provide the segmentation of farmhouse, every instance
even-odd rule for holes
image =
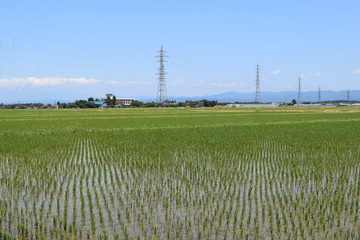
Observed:
[[[102,101],[104,100],[100,101],[90,101],[92,102],[97,106],[100,108],[106,108],[107,107],[106,102],[107,101]]]

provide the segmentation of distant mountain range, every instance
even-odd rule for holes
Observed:
[[[200,100],[205,99],[212,100],[216,100],[219,102],[253,102],[255,99],[255,93],[253,92],[239,93],[241,92],[226,92],[221,94],[200,96],[192,97],[181,96],[181,97],[168,96],[168,100],[174,100],[178,102],[183,102],[187,100]],[[294,99],[298,99],[298,91],[283,91],[281,92],[261,92],[261,102],[290,102]],[[341,91],[321,91],[321,101],[334,101],[336,100],[347,101],[348,95],[348,90],[343,90]],[[301,92],[301,102],[314,102],[318,101],[318,91],[312,91],[308,92]],[[353,90],[349,92],[349,101],[360,101],[360,90]],[[135,98],[141,101],[148,102],[156,101],[156,98],[144,97]]]
[[[192,96],[193,97],[185,96],[168,96],[168,100],[174,100],[178,102],[183,102],[187,100],[200,100],[204,99],[211,100],[216,100],[219,102],[253,102],[255,99],[255,92],[236,92],[232,91],[214,95]],[[294,99],[298,98],[298,91],[283,91],[281,92],[261,92],[261,102],[290,102]],[[321,91],[321,101],[333,101],[338,100],[343,101],[347,101],[348,90],[342,90],[340,91]],[[21,103],[45,103],[53,104],[57,102],[66,103],[73,102],[76,100],[64,99],[52,99],[48,99],[36,100],[22,100]],[[301,92],[301,98],[302,102],[318,102],[318,91],[311,91],[309,92]],[[152,96],[123,96],[126,97],[134,98],[140,101],[147,102],[155,102],[156,98]],[[360,101],[360,90],[351,90],[349,93],[349,101]],[[19,103],[21,102],[8,102],[4,101],[3,103]]]

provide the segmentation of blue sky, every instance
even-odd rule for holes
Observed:
[[[358,90],[360,85],[360,2],[355,0],[282,1],[278,0],[268,1],[261,0],[255,1],[157,1],[96,1],[68,0],[44,1],[34,0],[30,1],[2,0],[0,10],[0,102],[41,101],[45,99],[64,100],[84,99],[90,96],[101,97],[108,92],[120,97],[130,97],[143,96],[156,97],[158,64],[155,57],[162,44],[169,57],[165,66],[167,74],[166,84],[168,96],[198,96],[216,94],[230,91],[245,92],[255,92],[255,64],[261,65],[261,91],[297,91],[297,77],[302,76],[302,91],[316,91],[319,87],[324,90]]]

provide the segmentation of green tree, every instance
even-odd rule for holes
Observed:
[[[112,105],[114,106],[116,103],[116,98],[115,94],[112,98]]]
[[[69,103],[67,106],[67,108],[76,108],[76,104],[74,103]]]
[[[296,99],[294,99],[290,102],[294,105],[298,103],[297,102]]]
[[[196,107],[198,103],[198,101],[185,100],[187,101],[185,102],[188,106],[192,107]]]
[[[139,107],[144,105],[145,104],[141,101],[133,101],[131,104],[131,106],[135,107]]]
[[[87,103],[89,103],[85,100],[76,100],[75,103],[76,107],[79,108],[86,108],[87,107]]]
[[[108,107],[112,107],[113,106],[112,101],[112,100],[109,95],[108,97],[107,95],[106,104]]]
[[[185,107],[186,105],[186,103],[184,102],[180,102],[176,105],[179,107]]]
[[[86,107],[89,108],[97,108],[97,105],[93,102],[88,102],[87,104],[86,102]]]
[[[144,106],[149,107],[154,107],[158,104],[154,102],[149,102],[144,104],[146,105]]]

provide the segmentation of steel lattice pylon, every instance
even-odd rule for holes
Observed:
[[[160,63],[159,70],[158,74],[157,72],[159,82],[158,85],[157,99],[157,103],[163,106],[165,106],[167,100],[167,96],[165,80],[165,76],[166,74],[164,65],[165,64],[163,63],[167,61],[163,58],[167,57],[169,57],[165,55],[166,51],[164,51],[162,45],[161,48],[159,52],[159,55],[155,57],[159,58],[158,62]]]
[[[298,99],[297,103],[300,107],[301,101],[302,103],[301,94],[301,76],[299,76],[298,83]]]
[[[260,89],[260,69],[259,64],[257,64],[256,69],[256,88],[255,101],[256,103],[260,103],[261,102]]]

